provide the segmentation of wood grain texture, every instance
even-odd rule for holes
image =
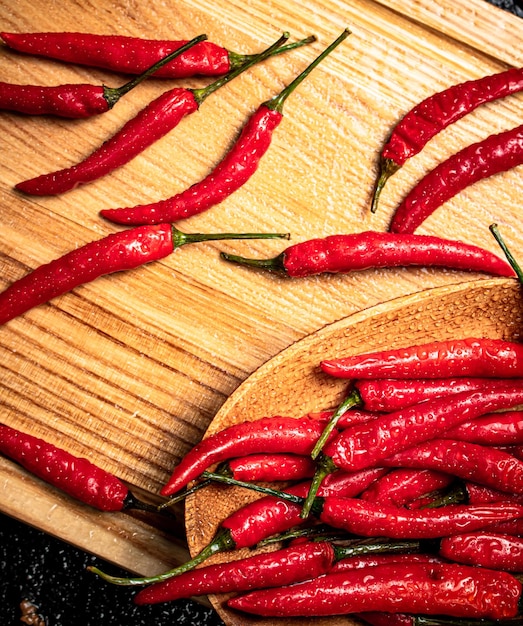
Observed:
[[[214,209],[178,224],[185,231],[290,231],[293,242],[334,233],[386,228],[395,206],[415,182],[439,160],[472,141],[520,123],[520,95],[483,107],[438,137],[389,182],[378,214],[371,216],[368,209],[379,148],[396,120],[419,99],[456,82],[494,72],[520,62],[520,20],[477,0],[399,2],[351,1],[241,0],[209,3],[198,0],[152,3],[129,0],[105,0],[101,2],[0,0],[2,31],[89,31],[163,38],[190,38],[205,31],[210,39],[238,52],[260,51],[287,29],[295,39],[316,33],[317,43],[260,65],[217,92],[175,130],[111,176],[58,197],[28,198],[12,191],[20,180],[76,163],[106,139],[153,98],[177,82],[150,80],[97,119],[72,121],[1,114],[0,204],[0,289],[39,265],[118,229],[98,218],[99,209],[149,202],[171,196],[204,176],[221,158],[257,105],[279,91],[348,25],[353,33],[285,103],[285,116],[255,176],[240,190]],[[324,276],[294,281],[221,263],[220,249],[248,256],[274,256],[286,245],[276,241],[206,243],[183,248],[165,260],[130,272],[100,279],[36,309],[0,328],[0,392],[3,422],[53,442],[108,469],[153,498],[179,458],[198,440],[229,395],[255,370],[273,356],[319,328],[373,306],[429,288],[465,282],[481,276],[430,269],[371,270],[350,276]],[[49,514],[57,495],[42,485],[29,489],[14,467],[1,465],[0,509],[125,567],[148,574],[178,560],[178,551],[155,551],[156,524],[150,523],[150,548],[134,540],[135,518],[113,516],[106,529],[115,539],[92,542],[91,530],[100,524],[100,516],[68,501],[66,512]],[[487,226],[495,220],[515,251],[522,249],[523,233],[519,212],[523,183],[520,168],[476,185],[440,208],[418,232],[457,238],[498,251]],[[82,82],[122,84],[124,76],[25,56],[1,49],[1,80],[39,84]],[[28,516],[27,501],[35,488],[43,504]],[[74,533],[68,534],[68,515],[79,515]],[[191,78],[182,85],[196,88],[209,81]]]

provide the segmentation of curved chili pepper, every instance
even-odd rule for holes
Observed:
[[[404,506],[428,494],[448,486],[453,480],[453,476],[444,472],[428,469],[398,468],[386,474],[371,484],[360,496],[364,500],[377,503],[398,506]]]
[[[196,567],[215,554],[226,551],[255,546],[266,538],[283,532],[302,522],[300,516],[301,504],[294,504],[281,497],[281,493],[265,488],[263,492],[272,494],[249,503],[234,512],[222,522],[212,541],[191,560],[172,570],[156,576],[141,578],[123,578],[110,576],[96,568],[87,568],[109,582],[119,585],[130,586],[157,583],[179,575]],[[334,493],[343,494],[349,497],[357,495],[386,470],[382,469],[373,469],[351,474],[340,473],[326,478],[319,491],[323,495]],[[310,483],[306,482],[289,488],[286,493],[298,498],[306,495]],[[235,481],[234,479],[221,477],[225,480]],[[213,474],[214,478],[221,475]]]
[[[86,118],[106,112],[112,108],[118,101],[122,97],[161,67],[199,42],[207,38],[205,34],[197,37],[148,68],[144,73],[117,88],[84,84],[69,84],[54,86],[17,85],[0,81],[0,109],[13,111],[30,115],[50,115],[69,118]]]
[[[410,192],[403,200],[396,210],[389,228],[391,232],[402,233],[413,233],[436,209],[467,187],[481,180],[523,164],[523,124],[513,129],[492,135],[459,151],[431,170]]]
[[[376,419],[362,425],[355,425],[340,432],[324,448],[319,458],[318,465],[303,511],[303,516],[307,517],[316,486],[321,483],[325,475],[340,468],[350,471],[378,465],[392,455],[406,449],[439,436],[451,427],[493,411],[512,408],[523,401],[523,381],[492,380],[483,390],[474,392],[464,392],[441,398],[426,401],[399,411],[382,415]]]
[[[510,378],[523,376],[523,343],[494,339],[469,337],[464,339],[438,341],[396,349],[377,351],[344,357],[323,360],[320,365],[324,372],[337,377],[356,379],[371,378],[426,378],[463,377]]]
[[[174,222],[202,212],[221,202],[248,181],[258,168],[259,162],[270,146],[273,134],[283,118],[283,106],[287,98],[294,90],[325,57],[329,54],[351,33],[346,30],[279,94],[261,105],[249,119],[232,148],[215,168],[204,179],[182,192],[168,199],[150,204],[127,208],[106,209],[101,211],[102,216],[114,222],[122,224],[137,224],[166,222]]]
[[[186,40],[156,40],[117,35],[103,35],[88,33],[61,32],[17,33],[1,32],[0,36],[11,49],[25,53],[81,65],[91,66],[128,74],[140,74],[159,60],[170,54],[186,44]],[[257,55],[232,52],[214,43],[206,41],[185,52],[155,73],[155,78],[184,78],[196,76],[218,76],[226,74],[253,59]],[[292,49],[302,44],[291,44],[283,47],[281,52]],[[312,36],[303,41],[307,43],[315,41],[316,37]]]
[[[466,441],[455,441],[448,439],[433,439],[401,451],[383,460],[382,464],[391,467],[410,467],[428,469],[451,473],[460,478],[467,480],[511,494],[523,494],[523,461],[508,453],[493,447],[470,443]]]
[[[324,427],[324,421],[308,417],[296,418],[274,416],[235,424],[204,439],[190,450],[174,469],[167,483],[161,490],[161,495],[166,496],[173,495],[199,476],[212,465],[240,456],[261,453],[277,453],[288,452],[298,455],[310,455],[313,448]]]
[[[102,239],[90,242],[46,264],[42,265],[13,283],[0,293],[0,326],[33,308],[103,275],[138,267],[144,264],[163,258],[182,245],[210,240],[276,237],[284,235],[228,234],[184,234],[168,223],[159,225],[145,226],[110,234]]]
[[[222,258],[231,262],[259,269],[279,272],[291,277],[296,278],[325,273],[348,273],[372,268],[410,266],[442,267],[463,271],[473,271],[502,276],[515,276],[514,272],[509,264],[485,249],[458,241],[448,240],[436,236],[367,231],[343,235],[334,235],[321,239],[313,239],[290,246],[276,257],[269,259],[252,259],[226,253],[221,254]]]
[[[523,572],[523,538],[490,532],[486,530],[473,533],[465,533],[443,538],[440,543],[439,553],[445,558],[461,563],[506,571]]]
[[[96,466],[85,458],[78,458],[65,450],[34,436],[22,432],[0,423],[0,453],[16,462],[42,480],[72,497],[101,511],[121,511],[131,508],[156,511],[156,507],[138,500],[124,483],[114,475]]]
[[[109,139],[83,160],[73,166],[24,181],[15,185],[16,189],[30,195],[54,195],[63,193],[83,184],[94,181],[127,163],[178,125],[183,118],[197,111],[204,100],[218,89],[249,68],[276,53],[279,46],[289,37],[287,33],[262,53],[204,88],[197,89],[175,88],[167,91],[151,102]]]
[[[380,154],[380,171],[371,205],[371,211],[376,212],[380,195],[387,180],[404,165],[407,160],[420,152],[434,136],[481,105],[521,91],[523,87],[523,68],[512,69],[477,79],[463,82],[429,96],[411,109],[395,127]]]
[[[370,611],[401,613],[445,614],[450,616],[501,619],[514,617],[520,608],[521,592],[521,583],[509,573],[457,564],[429,563],[413,563],[376,566],[368,570],[357,570],[327,574],[312,580],[280,588],[254,591],[231,599],[227,602],[230,608],[266,617],[271,616],[287,617],[294,616],[305,616],[309,617],[346,614]]]

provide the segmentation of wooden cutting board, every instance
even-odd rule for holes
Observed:
[[[316,43],[260,65],[217,92],[175,130],[111,176],[58,197],[29,198],[12,191],[16,182],[75,163],[104,141],[149,101],[175,84],[197,88],[209,80],[148,81],[106,114],[90,120],[73,121],[0,114],[0,201],[0,284],[3,288],[35,267],[118,229],[99,218],[99,209],[161,200],[198,181],[222,158],[252,111],[280,90],[348,26],[353,33],[298,89],[285,104],[285,116],[254,178],[221,205],[179,224],[184,231],[290,231],[293,242],[336,233],[386,228],[397,203],[423,173],[460,147],[520,123],[522,100],[519,95],[485,106],[443,133],[389,182],[377,215],[368,213],[379,148],[397,119],[420,99],[451,84],[522,64],[521,21],[481,0],[400,1],[337,0],[234,0],[209,3],[197,0],[162,3],[110,0],[96,3],[96,10],[72,0],[51,3],[0,0],[1,29],[7,31],[86,31],[157,38],[189,38],[201,33],[232,50],[247,53],[263,49],[287,29],[294,40],[315,33]],[[464,282],[481,276],[431,269],[401,269],[363,272],[350,276],[324,276],[294,281],[229,265],[219,259],[219,250],[260,257],[274,256],[288,244],[279,241],[201,243],[183,248],[163,261],[129,272],[100,279],[38,308],[0,328],[0,383],[1,421],[55,443],[112,471],[153,500],[181,456],[198,441],[228,396],[259,366],[293,343],[325,325],[383,302],[430,288]],[[187,557],[182,516],[172,523],[143,516],[99,514],[55,492],[4,459],[0,463],[0,509],[5,512],[137,573],[154,574]],[[515,252],[523,249],[520,209],[523,183],[519,168],[469,188],[436,212],[418,232],[459,238],[498,252],[487,226],[496,221]],[[124,83],[124,76],[0,51],[1,80],[20,83],[57,84],[67,82]]]

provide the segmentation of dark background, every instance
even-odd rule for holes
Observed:
[[[75,625],[96,626],[174,626],[224,626],[215,612],[193,601],[180,601],[148,607],[136,607],[131,600],[133,593],[128,589],[110,585],[85,572],[86,567],[93,564],[117,574],[117,570],[98,559],[6,516],[0,515],[0,626],[14,626],[22,623],[20,605],[21,599],[27,599],[35,605],[43,619],[40,623],[24,620],[36,626],[71,626]],[[523,0],[484,0],[493,5],[523,17]]]

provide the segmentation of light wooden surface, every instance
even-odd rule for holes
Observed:
[[[489,134],[520,124],[522,100],[517,96],[486,106],[447,130],[391,180],[383,194],[380,212],[372,217],[368,209],[379,148],[396,120],[418,100],[448,85],[521,64],[520,20],[479,0],[378,2],[366,0],[303,0],[151,3],[108,0],[91,5],[71,0],[41,2],[0,0],[1,29],[9,31],[80,30],[164,38],[189,38],[205,31],[210,39],[238,52],[260,51],[287,29],[295,39],[315,33],[318,42],[255,68],[212,96],[173,132],[111,176],[56,198],[27,198],[12,191],[20,180],[76,163],[173,82],[148,81],[103,117],[79,121],[29,118],[6,113],[0,115],[1,158],[0,163],[0,288],[33,268],[117,229],[98,218],[99,209],[148,202],[168,197],[200,179],[219,161],[252,111],[287,83],[347,26],[354,32],[287,100],[284,119],[255,176],[241,190],[212,210],[179,224],[185,231],[290,231],[294,242],[312,237],[370,229],[385,229],[397,203],[422,174],[450,153]],[[228,396],[265,361],[320,327],[378,304],[425,289],[463,282],[480,276],[430,269],[398,269],[293,281],[228,265],[218,259],[220,249],[250,256],[272,256],[284,248],[285,241],[208,243],[185,247],[161,262],[124,274],[103,278],[38,308],[0,328],[2,421],[84,455],[154,497],[177,461],[199,439]],[[5,461],[0,464],[0,509],[136,572],[155,573],[186,555],[179,519],[171,533],[183,541],[171,543],[168,533],[142,517],[100,515],[61,497]],[[523,188],[520,168],[474,186],[437,211],[418,232],[458,238],[498,251],[487,225],[496,221],[515,252],[522,249],[520,206]],[[120,84],[125,77],[0,51],[2,81],[49,84],[84,82]],[[209,82],[195,78],[182,84],[193,88]]]

